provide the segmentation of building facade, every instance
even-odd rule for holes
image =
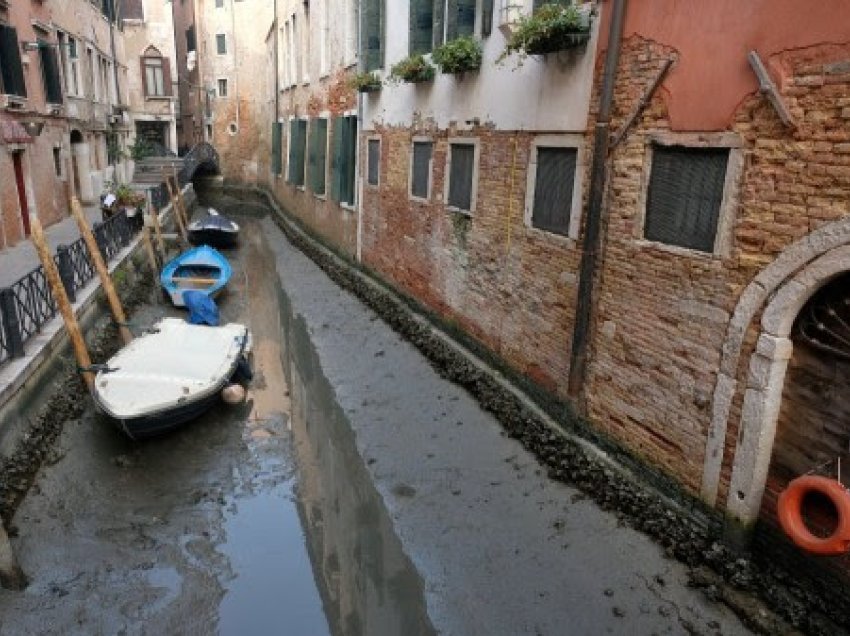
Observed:
[[[178,104],[175,80],[178,76],[175,43],[175,34],[172,11],[168,4],[155,0],[121,0],[121,14],[127,63],[133,69],[128,74],[129,111],[133,124],[131,138],[130,155],[138,157],[155,148],[160,152],[164,149],[176,153],[178,145],[177,138]]]

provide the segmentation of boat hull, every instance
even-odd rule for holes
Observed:
[[[184,307],[183,292],[189,290],[200,291],[213,299],[225,287],[232,274],[232,269],[227,259],[212,247],[205,245],[190,250],[181,254],[164,266],[160,278],[161,284],[175,306]]]
[[[238,232],[228,232],[212,229],[203,229],[199,230],[193,230],[188,232],[188,238],[191,243],[195,245],[207,245],[218,248],[232,248],[237,246],[238,242]]]

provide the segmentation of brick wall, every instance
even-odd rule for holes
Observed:
[[[519,371],[553,392],[564,394],[571,340],[579,254],[574,240],[527,227],[524,218],[528,161],[534,133],[496,131],[482,126],[471,130],[439,129],[431,121],[419,121],[414,128],[382,127],[369,134],[381,139],[380,186],[365,186],[363,200],[363,261],[440,315],[459,326]],[[481,150],[476,208],[469,217],[447,209],[443,201],[450,136],[477,139]],[[413,137],[428,137],[434,142],[431,199],[426,203],[409,198],[410,153]]]

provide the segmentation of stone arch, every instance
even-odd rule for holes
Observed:
[[[145,57],[162,57],[162,54],[159,49],[152,45],[149,45],[145,50],[142,55]]]
[[[745,335],[756,314],[786,281],[815,260],[833,249],[850,244],[850,216],[824,226],[789,245],[777,258],[754,278],[741,295],[729,323],[721,353],[721,360],[712,400],[711,417],[707,436],[701,492],[701,498],[712,507],[716,504],[724,451],[726,433],[730,411],[737,388],[737,372]]]
[[[835,277],[850,270],[850,217],[830,224],[791,245],[749,285],[741,297],[728,327],[712,407],[712,420],[707,448],[702,490],[704,500],[715,504],[728,416],[737,383],[735,377],[745,333],[757,311],[764,306],[756,348],[749,360],[738,441],[734,453],[731,482],[726,502],[726,515],[747,527],[757,520],[770,462],[787,366],[793,349],[789,334],[799,311],[813,294]]]

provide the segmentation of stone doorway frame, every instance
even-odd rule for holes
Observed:
[[[707,437],[701,493],[702,499],[711,506],[716,506],[723,459],[726,433],[732,403],[738,388],[737,371],[746,334],[756,314],[764,306],[756,348],[749,360],[738,437],[734,451],[729,492],[726,501],[726,516],[744,528],[752,527],[758,518],[770,463],[784,384],[785,374],[793,349],[789,334],[800,309],[815,292],[837,275],[850,271],[850,217],[830,223],[791,244],[747,286],[739,299],[728,326],[712,402],[711,420]]]

